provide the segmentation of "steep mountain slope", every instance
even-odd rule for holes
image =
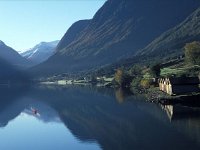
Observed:
[[[55,50],[56,47],[59,42],[60,41],[54,41],[52,42],[42,42],[40,43],[34,47],[25,52],[21,53],[22,56],[27,59],[34,63],[34,65],[38,64],[45,61],[46,60],[51,56],[54,54]]]
[[[185,45],[185,44],[193,41],[200,40],[200,8],[198,8],[193,14],[188,17],[181,23],[175,27],[162,34],[162,35],[157,38],[145,48],[138,52],[137,56],[143,56],[150,57],[155,56],[163,58],[171,55],[175,55],[182,54],[183,52],[183,48]]]
[[[58,52],[59,54],[59,49],[61,49],[69,45],[76,39],[80,36],[83,30],[89,25],[90,21],[91,20],[82,20],[75,22],[67,31],[63,37],[58,44],[56,49],[56,53],[53,55],[57,55]],[[55,59],[55,62],[52,58],[51,60],[52,57],[50,57],[50,64],[49,61],[43,63],[33,68],[32,67],[31,73],[36,72],[37,72],[37,75],[39,70],[39,75],[41,72],[41,75],[54,73],[59,72],[61,72],[57,70],[63,70],[65,73],[65,67],[62,66],[65,66],[64,60],[62,61],[61,59],[65,59],[64,57],[60,57],[59,55],[59,60]]]
[[[0,57],[0,68],[4,68],[0,70],[0,79],[2,79],[9,75],[10,74],[12,74],[14,69],[13,70],[13,66],[12,66]]]
[[[28,82],[29,78],[29,75],[23,71],[21,70],[19,70],[19,68],[10,64],[0,56],[0,69],[1,67],[0,72],[0,84],[5,84],[5,83],[7,84],[9,79],[9,82],[13,84],[20,83],[24,83]]]
[[[56,49],[59,50],[65,48],[67,46],[76,39],[77,39],[83,30],[89,25],[90,21],[91,20],[81,20],[76,22],[68,29],[68,30],[63,37],[59,43]]]
[[[94,17],[87,26],[83,28],[73,40],[74,41],[66,42],[63,40],[59,43],[60,47],[58,46],[56,54],[54,55],[46,62],[33,69],[37,72],[41,70],[48,74],[59,73],[71,71],[75,72],[93,68],[99,66],[112,63],[122,58],[125,58],[133,54],[138,50],[143,48],[161,34],[171,28],[178,24],[196,9],[200,6],[200,1],[196,0],[148,0],[108,0],[100,10],[96,13]],[[66,39],[71,34],[66,34],[62,39]]]
[[[22,68],[26,68],[31,66],[32,65],[29,61],[18,54],[15,50],[10,47],[7,46],[4,42],[0,41],[0,58],[4,60],[2,61],[7,61],[5,62],[9,63],[14,66],[21,69]]]

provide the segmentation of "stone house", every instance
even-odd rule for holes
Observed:
[[[198,92],[200,91],[199,86],[199,78],[197,77],[181,77],[177,78],[173,77],[174,78],[160,78],[158,81],[159,85],[159,89],[164,92],[168,93],[170,95],[178,95],[192,93]]]

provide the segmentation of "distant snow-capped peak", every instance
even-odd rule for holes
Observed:
[[[20,53],[22,56],[36,63],[40,63],[44,61],[54,54],[55,50],[56,47],[59,42],[60,41],[53,41],[51,42],[42,42],[24,52]]]

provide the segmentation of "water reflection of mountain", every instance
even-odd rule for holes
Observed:
[[[49,107],[43,103],[39,101],[39,102],[32,99],[24,96],[26,92],[27,93],[29,89],[30,88],[24,87],[14,87],[10,88],[0,87],[1,92],[0,93],[0,127],[4,127],[11,121],[17,117],[22,112],[28,113],[30,115],[35,115],[31,112],[30,108],[33,107],[38,109],[42,115],[42,116],[37,119],[39,119],[45,122],[58,121],[59,121],[59,117],[58,119],[56,112]],[[29,110],[30,111],[25,111],[25,110]]]
[[[184,106],[179,104],[177,105],[168,105],[162,106],[171,122],[172,125],[177,128],[177,130],[183,133],[188,136],[195,141],[200,142],[200,108],[198,107],[192,107]]]
[[[192,149],[199,149],[199,142],[194,143],[190,141],[191,139],[185,135],[181,134],[179,130],[168,122],[166,114],[159,107],[154,104],[147,103],[142,100],[137,99],[133,99],[124,103],[118,103],[114,97],[115,92],[110,90],[104,91],[101,89],[96,89],[94,90],[86,88],[70,88],[69,88],[53,90],[54,89],[42,89],[33,91],[31,96],[36,98],[35,99],[44,101],[46,102],[57,111],[61,119],[75,136],[82,141],[97,141],[104,150],[111,149],[119,150],[134,149],[181,149],[183,150],[189,147]]]
[[[13,119],[19,115],[23,109],[25,107],[23,103],[18,105],[17,103],[18,99],[20,99],[23,94],[23,93],[27,91],[27,88],[23,87],[15,87],[11,88],[2,86],[0,86],[0,127],[3,127],[7,125],[9,121]]]
[[[44,122],[44,123],[55,122],[60,122],[60,119],[56,111],[47,104],[43,102],[31,99],[26,99],[28,103],[28,107],[27,107],[22,111],[25,113],[29,115],[31,115]],[[33,112],[33,108],[34,109],[38,112],[37,113]]]
[[[55,116],[61,119],[61,120],[71,132],[75,136],[82,141],[97,141],[103,150],[108,150],[113,149],[117,150],[142,149],[171,149],[173,150],[178,149],[199,149],[200,145],[200,137],[198,136],[191,137],[190,134],[196,133],[196,134],[200,135],[199,128],[199,123],[193,122],[196,127],[193,131],[193,124],[189,127],[183,122],[178,122],[170,123],[165,112],[158,106],[154,104],[148,103],[138,98],[130,97],[131,100],[123,100],[121,104],[116,100],[115,95],[116,93],[111,89],[104,89],[100,88],[94,89],[90,87],[69,87],[65,88],[60,88],[56,89],[52,88],[47,89],[45,88],[36,88],[23,95],[27,99],[31,99],[32,101],[27,103],[37,108],[44,111],[42,114],[45,114],[45,108],[40,104],[48,104],[48,111],[57,111],[53,115],[49,115],[49,118],[55,118]],[[27,107],[28,106],[24,106],[20,108]],[[189,133],[185,132],[187,129]],[[118,94],[122,96],[122,93]]]

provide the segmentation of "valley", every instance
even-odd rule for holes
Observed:
[[[13,49],[7,46],[2,41],[0,45],[1,60],[6,62],[1,63],[3,68],[10,68],[8,71],[2,71],[2,80],[11,80],[15,76],[21,72],[22,77],[18,77],[22,79],[23,77],[30,82],[60,83],[64,84],[71,83],[81,84],[88,83],[104,83],[104,80],[111,78],[108,84],[101,85],[108,85],[113,87],[117,86],[121,86],[116,79],[117,70],[121,71],[122,76],[125,75],[128,81],[125,86],[130,87],[142,88],[150,85],[153,78],[157,79],[162,77],[199,76],[199,63],[191,64],[186,60],[184,50],[185,44],[200,40],[199,37],[200,2],[195,0],[189,1],[185,0],[180,6],[178,1],[157,1],[155,6],[155,0],[151,0],[146,3],[143,1],[134,1],[108,0],[96,13],[92,19],[88,20],[81,20],[76,22],[69,28],[60,41],[46,42],[42,42],[30,49],[22,53],[21,56]],[[159,66],[159,74],[152,73],[152,68],[154,68]],[[11,74],[4,79],[5,75],[3,73]],[[160,8],[165,4],[166,8]],[[155,14],[155,11],[159,11],[159,14]],[[7,63],[11,67],[6,67]],[[141,82],[145,82],[146,86]]]
[[[140,150],[159,149],[168,150],[200,150],[200,144],[200,37],[200,0],[103,0],[81,1],[35,1],[31,0],[27,2],[23,1],[0,1],[0,31],[0,149],[7,150],[13,150],[17,149],[24,150],[45,150],[62,150],[66,149],[83,150],[130,150],[135,149]]]

